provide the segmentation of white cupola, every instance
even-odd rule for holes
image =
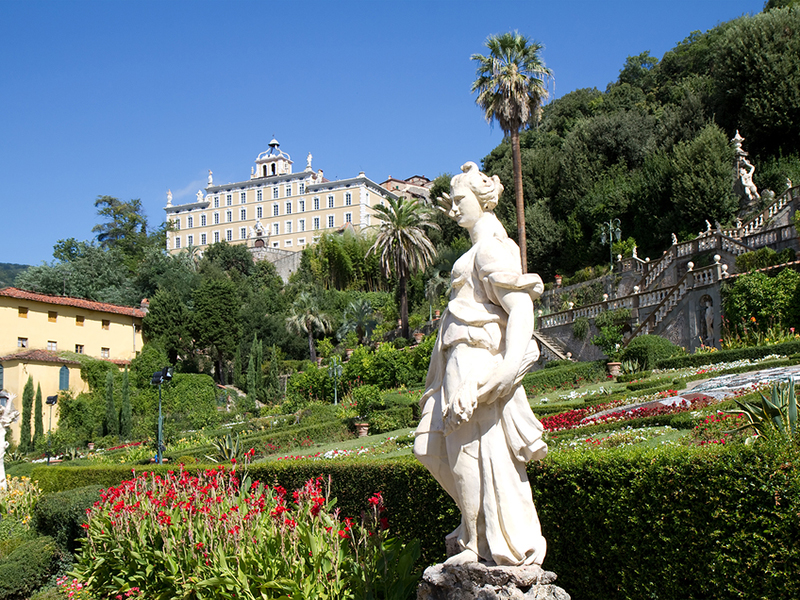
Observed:
[[[257,157],[255,170],[251,175],[251,179],[270,177],[292,174],[292,161],[289,155],[279,149],[280,144],[274,137],[269,144],[269,150],[263,152]]]

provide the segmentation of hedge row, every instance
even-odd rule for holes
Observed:
[[[800,598],[800,518],[800,453],[797,448],[762,446],[755,448],[741,446],[708,448],[664,447],[653,450],[618,449],[583,452],[554,452],[545,461],[528,465],[535,500],[549,548],[544,567],[559,574],[559,584],[575,598],[627,599],[631,598],[690,599]],[[356,515],[366,508],[366,498],[381,490],[388,503],[391,528],[405,537],[421,539],[425,562],[431,563],[444,558],[444,536],[458,525],[459,518],[455,505],[420,464],[411,457],[389,460],[270,462],[251,466],[252,478],[293,488],[318,475],[332,476],[332,492],[344,514]],[[107,485],[125,480],[131,472],[123,467],[80,468],[38,468],[34,475],[47,490],[76,487],[90,480]]]
[[[573,363],[552,368],[546,368],[529,373],[523,378],[522,385],[530,394],[543,393],[558,389],[567,387],[571,388],[576,386],[606,380],[608,377],[605,362],[601,361]]]
[[[689,367],[696,367],[714,363],[729,362],[746,359],[755,360],[772,354],[788,356],[800,352],[800,341],[795,342],[788,342],[766,346],[758,346],[724,350],[716,352],[687,355],[661,360],[656,363],[656,367],[660,369],[675,369]]]

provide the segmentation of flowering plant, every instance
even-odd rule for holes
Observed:
[[[257,482],[241,485],[237,473],[222,466],[193,474],[186,471],[170,472],[165,476],[145,473],[102,492],[100,501],[87,513],[86,534],[74,574],[92,593],[102,597],[123,594],[136,587],[144,597],[197,599],[225,597],[246,598],[356,598],[356,591],[376,581],[395,578],[387,574],[381,578],[375,570],[383,564],[377,557],[399,548],[394,567],[405,567],[416,559],[413,544],[406,547],[367,526],[343,517],[323,492],[322,478],[310,480],[301,488],[290,493],[280,486],[269,487]],[[382,498],[374,505],[382,512]]]

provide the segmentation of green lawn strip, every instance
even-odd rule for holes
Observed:
[[[312,447],[295,448],[287,453],[276,453],[256,462],[264,462],[282,459],[288,455],[293,456],[300,456],[306,458],[312,458],[318,454],[323,454],[332,450],[357,450],[361,448],[373,450],[385,444],[389,438],[403,437],[414,431],[414,428],[405,428],[396,431],[345,440],[338,442],[331,442],[316,444]],[[409,449],[392,450],[391,452],[381,453],[381,456],[389,457],[411,453]],[[374,455],[374,451],[368,454]]]

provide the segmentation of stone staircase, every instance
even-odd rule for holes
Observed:
[[[672,244],[657,261],[643,260],[635,255],[620,262],[619,274],[630,283],[618,288],[616,298],[539,316],[537,335],[548,338],[564,357],[569,349],[582,346],[582,350],[572,352],[573,357],[583,360],[600,358],[599,351],[573,339],[572,325],[577,318],[593,319],[603,311],[624,308],[631,309],[631,326],[625,333],[625,345],[641,334],[661,334],[689,350],[703,344],[718,344],[721,321],[720,283],[735,273],[735,258],[741,254],[768,246],[778,251],[788,247],[799,249],[798,234],[791,220],[795,207],[800,205],[800,186],[787,190],[770,205],[747,222],[732,229],[709,228],[691,240]],[[714,264],[696,269],[690,258],[714,252]],[[713,311],[713,326],[706,316],[706,309]],[[541,342],[543,359],[547,359],[549,352]]]
[[[540,360],[548,361],[551,360],[565,360],[571,358],[566,348],[557,340],[552,338],[542,331],[534,331],[533,337],[538,343],[540,348],[541,354]]]

